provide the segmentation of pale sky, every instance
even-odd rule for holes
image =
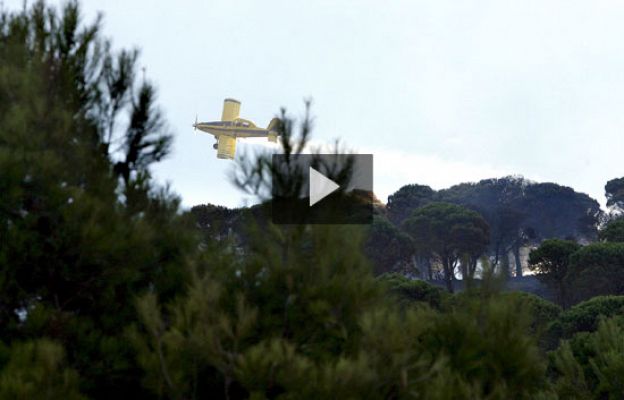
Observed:
[[[104,33],[112,38],[115,48],[135,46],[141,49],[140,62],[159,89],[159,102],[175,135],[174,154],[153,170],[159,182],[169,182],[187,206],[203,203],[237,206],[245,204],[244,196],[228,182],[227,173],[233,162],[215,158],[212,135],[194,133],[191,127],[197,113],[200,121],[218,120],[225,97],[234,97],[242,102],[241,116],[265,126],[283,105],[296,114],[303,112],[303,97],[313,97],[316,121],[314,139],[321,144],[339,138],[350,148],[375,155],[375,192],[382,201],[405,184],[420,183],[438,189],[462,182],[519,173],[536,181],[554,181],[591,195],[604,205],[603,188],[607,180],[624,175],[624,2],[595,0],[483,1],[364,1],[224,0],[204,1],[82,1],[87,21],[99,10],[104,13]],[[239,150],[262,147],[258,142],[239,143]],[[18,8],[23,1],[5,1],[7,8]]]

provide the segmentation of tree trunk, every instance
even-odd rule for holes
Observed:
[[[447,289],[450,293],[454,293],[453,284],[453,277],[452,264],[450,260],[446,257],[443,260],[444,275],[444,279],[446,284]]]
[[[502,255],[500,262],[500,270],[501,276],[503,276],[507,281],[507,279],[510,275],[510,270],[509,272],[510,267],[509,262],[509,255],[510,254],[506,253]]]
[[[478,257],[471,257],[470,261],[469,270],[469,274],[470,278],[474,278],[476,271],[479,259]]]
[[[422,270],[421,265],[418,258],[417,259],[416,255],[412,255],[410,259],[410,264],[408,268],[408,272],[409,272],[413,269],[415,269],[417,271],[418,271],[419,276],[422,277]]]
[[[462,280],[466,281],[467,280],[470,278],[469,272],[469,268],[467,260],[462,260],[460,266],[461,266]]]
[[[495,246],[494,259],[492,265],[493,269],[495,270],[498,265],[500,261],[500,257],[501,249],[500,251],[501,246],[500,243],[497,243],[496,248]]]
[[[515,262],[515,276],[518,277],[522,277],[523,275],[523,269],[521,260],[520,255],[520,246],[514,246],[513,251]]]
[[[428,276],[429,281],[433,280],[433,272],[431,263],[431,259],[429,257],[425,257],[425,262],[427,270]]]

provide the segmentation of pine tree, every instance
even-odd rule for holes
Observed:
[[[189,226],[190,220],[178,214],[178,198],[151,183],[149,166],[168,154],[171,137],[155,104],[155,90],[148,81],[138,82],[135,78],[137,51],[113,51],[109,41],[102,37],[100,18],[90,24],[82,24],[78,3],[71,1],[57,10],[41,1],[18,12],[0,11],[0,340],[12,348],[24,339],[45,337],[65,349],[67,364],[80,374],[80,390],[93,398],[109,398],[120,391],[130,395],[141,393],[140,372],[123,332],[125,327],[136,320],[135,297],[145,291],[153,291],[165,300],[181,291],[187,272],[187,262],[197,247],[196,235]],[[130,123],[123,127],[124,114]]]

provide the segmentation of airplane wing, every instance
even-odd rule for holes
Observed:
[[[233,121],[239,117],[241,103],[237,100],[229,98],[224,99],[224,103],[221,121]]]
[[[217,157],[221,159],[234,159],[235,155],[236,147],[236,137],[228,136],[224,135],[220,135],[218,138],[217,153]]]

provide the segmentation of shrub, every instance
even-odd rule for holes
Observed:
[[[534,294],[523,292],[511,292],[509,293],[504,293],[503,296],[520,303],[524,309],[528,312],[532,320],[531,327],[534,333],[546,328],[558,318],[562,311],[561,307]]]
[[[570,266],[567,279],[570,289],[570,295],[577,301],[581,301],[592,297],[606,295],[624,295],[624,243],[595,243],[581,248],[570,257]]]
[[[559,349],[551,354],[551,367],[555,377],[554,387],[560,398],[591,399],[621,399],[624,394],[624,350],[624,317],[616,317],[611,319],[601,319],[595,332],[581,332],[577,334],[570,340],[563,342]]]
[[[599,232],[599,236],[600,240],[608,242],[624,242],[624,218],[619,218],[608,223],[604,229]]]
[[[14,342],[7,351],[8,360],[0,372],[0,399],[60,399],[77,400],[85,398],[78,391],[79,379],[76,371],[66,366],[65,352],[62,346],[48,339],[40,339],[35,341],[19,342]]]
[[[608,318],[615,316],[620,315],[624,312],[624,296],[599,296],[578,304],[563,312],[551,327],[552,333],[561,338],[570,338],[575,334],[579,332],[593,332],[598,328],[598,324],[601,317]]]
[[[450,296],[449,293],[440,287],[433,285],[421,280],[413,280],[405,277],[399,274],[384,274],[379,277],[379,280],[387,285],[388,289],[398,300],[400,304],[421,303],[425,303],[436,309],[441,309]]]
[[[423,337],[423,351],[433,355],[436,360],[444,360],[452,374],[447,379],[448,397],[436,397],[444,398],[505,399],[533,399],[543,395],[546,385],[545,366],[534,338],[529,335],[531,318],[521,304],[503,296],[494,296],[484,298],[464,296],[461,303],[448,312],[437,313],[430,329]],[[472,393],[465,393],[461,388],[471,387]]]

